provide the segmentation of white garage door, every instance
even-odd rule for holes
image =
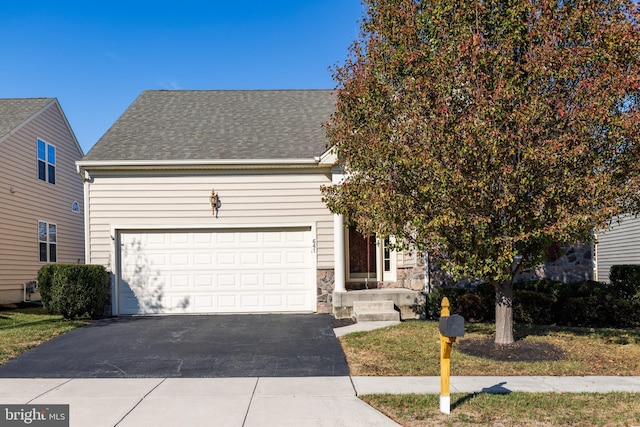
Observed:
[[[123,231],[119,233],[120,253],[120,271],[118,283],[118,314],[187,313],[222,313],[316,311],[314,256],[314,247],[310,228],[248,229],[181,231]]]

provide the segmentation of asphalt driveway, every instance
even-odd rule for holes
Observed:
[[[0,366],[0,378],[149,378],[172,377],[203,378],[212,377],[274,377],[339,376],[350,375],[345,356],[331,328],[332,316],[317,314],[256,314],[249,315],[126,317],[100,320],[90,325],[72,331],[40,345]]]

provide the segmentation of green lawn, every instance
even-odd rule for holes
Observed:
[[[565,355],[561,360],[540,362],[521,362],[499,361],[466,355],[456,349],[465,340],[492,339],[494,324],[466,324],[464,336],[454,343],[451,358],[451,374],[459,376],[524,375],[640,375],[640,329],[599,329],[520,325],[515,325],[515,335],[522,342],[537,342],[552,346],[562,351]],[[440,349],[438,323],[431,321],[410,321],[391,327],[372,331],[349,334],[340,338],[352,375],[361,376],[440,376],[439,357]]]
[[[469,426],[578,426],[582,427],[599,426],[626,426],[640,425],[640,396],[632,393],[608,393],[604,394],[590,393],[533,393],[515,392],[508,394],[499,395],[480,393],[451,395],[451,415],[446,415],[439,412],[439,395],[388,395],[365,395],[359,397],[372,406],[404,426]]]
[[[48,314],[45,309],[39,306],[29,306],[24,305],[19,308],[0,308],[0,365],[33,347],[66,332],[86,324],[86,322],[64,320],[62,316]]]
[[[451,415],[439,413],[439,395],[365,395],[359,397],[403,426],[565,426],[619,426],[640,425],[640,395],[632,393],[581,394],[559,393],[529,393],[516,392],[503,395],[495,395],[483,393],[455,394],[451,396]],[[516,325],[515,334],[520,343],[529,341],[553,346],[565,354],[561,361],[521,362],[500,361],[463,354],[455,348],[465,340],[472,346],[475,340],[492,339],[494,324],[466,324],[465,336],[454,343],[451,359],[451,374],[456,376],[511,375],[640,375],[640,329],[598,329]],[[340,338],[352,375],[394,376],[413,375],[440,376],[438,323],[416,321],[378,330],[350,334]]]

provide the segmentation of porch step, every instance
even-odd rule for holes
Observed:
[[[394,309],[394,301],[390,300],[366,301],[367,300],[359,301],[353,301],[353,315],[357,322],[376,321],[400,321],[400,313]]]

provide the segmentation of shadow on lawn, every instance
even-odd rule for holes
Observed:
[[[514,324],[514,337],[517,342],[531,336],[538,336],[543,337],[555,334],[571,335],[579,337],[590,337],[603,340],[610,343],[617,344],[640,344],[640,328],[602,328],[576,327],[548,325]],[[488,323],[474,324],[468,322],[465,326],[465,334],[475,333],[487,335],[487,337],[495,337],[495,328],[494,324]]]
[[[463,405],[472,400],[478,396],[484,394],[498,394],[503,395],[512,393],[512,391],[505,387],[506,382],[502,382],[497,384],[490,387],[485,387],[479,392],[470,393],[458,399],[451,404],[451,411]]]

